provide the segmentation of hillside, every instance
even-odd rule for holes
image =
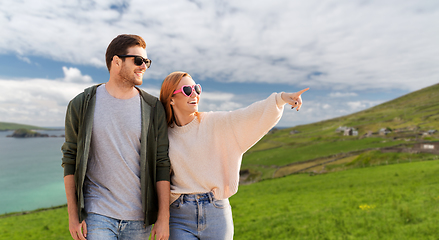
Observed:
[[[289,176],[260,182],[246,186],[241,186],[237,194],[230,199],[233,210],[235,229],[235,239],[335,239],[362,239],[366,240],[385,239],[438,239],[436,223],[439,213],[438,202],[439,202],[437,178],[439,171],[439,166],[436,161],[425,161],[421,162],[389,165],[387,166],[363,168],[340,172],[311,176],[303,174]]]
[[[409,152],[415,152],[416,143],[439,140],[438,131],[429,135],[428,130],[439,130],[439,83],[432,86],[419,90],[363,111],[345,116],[319,122],[271,132],[262,139],[245,154],[242,162],[243,176],[242,183],[248,183],[270,178],[283,176],[309,169],[315,172],[327,172],[326,163],[341,165],[339,169],[349,166],[356,167],[351,163],[359,160],[360,155],[373,150],[374,159],[379,158],[388,164],[398,160],[404,154],[410,154],[404,159],[416,159],[420,160],[431,157],[417,155]],[[392,149],[395,153],[388,160],[378,157],[385,148]],[[336,131],[341,127],[352,128],[359,134],[355,136],[344,136],[344,131]],[[388,132],[380,134],[380,129],[386,130]],[[312,166],[322,166],[318,171]],[[383,162],[373,162],[369,164],[383,164]]]
[[[0,131],[13,130],[21,129],[36,130],[42,130],[47,128],[45,128],[29,125],[20,124],[14,123],[4,122],[0,122]]]

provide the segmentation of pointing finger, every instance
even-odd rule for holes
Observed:
[[[296,92],[300,95],[305,92],[309,90],[309,88],[305,88],[307,89],[304,89],[298,92]]]

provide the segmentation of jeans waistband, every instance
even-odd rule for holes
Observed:
[[[209,193],[191,194],[181,194],[181,196],[179,198],[182,203],[185,202],[210,202],[212,203],[215,198],[213,193],[211,192],[207,192]]]

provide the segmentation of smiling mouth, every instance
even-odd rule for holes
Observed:
[[[139,75],[142,75],[146,72],[140,69],[138,69],[134,71],[135,73]]]
[[[194,101],[190,101],[189,104],[197,104],[197,101],[195,99]]]

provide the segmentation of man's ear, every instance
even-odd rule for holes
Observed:
[[[121,66],[122,62],[121,58],[120,58],[116,55],[114,55],[111,63],[112,64],[112,68],[113,67],[119,68]]]

